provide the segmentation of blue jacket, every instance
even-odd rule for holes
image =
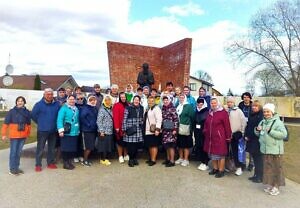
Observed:
[[[96,105],[95,107],[87,104],[88,105],[84,105],[80,112],[80,126],[82,131],[85,132],[97,132],[97,119],[98,111]]]
[[[196,102],[195,98],[191,95],[190,94],[186,96],[188,104],[190,104],[193,108],[194,112],[196,109]]]
[[[79,111],[77,107],[75,106],[74,110],[66,104],[64,104],[60,109],[58,113],[57,120],[57,126],[58,132],[60,132],[64,131],[64,124],[67,122],[71,124],[71,128],[70,133],[69,133],[65,135],[74,136],[78,136],[80,131],[79,130]]]
[[[52,132],[56,132],[57,128],[56,127],[57,114],[59,110],[60,106],[59,102],[55,101],[54,101],[51,103],[46,103],[43,97],[40,101],[35,104],[32,110],[31,115],[32,120],[37,124],[37,130],[40,131]]]

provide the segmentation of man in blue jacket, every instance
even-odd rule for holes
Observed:
[[[37,125],[37,141],[36,158],[36,162],[35,171],[38,172],[42,171],[42,157],[46,141],[48,145],[47,164],[48,169],[55,169],[58,167],[54,164],[55,162],[55,147],[57,134],[57,130],[56,126],[57,116],[60,106],[59,102],[54,100],[53,94],[53,90],[50,88],[46,88],[42,99],[34,105],[31,114],[32,119]]]

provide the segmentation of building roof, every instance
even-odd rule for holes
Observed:
[[[203,83],[204,84],[208,85],[209,86],[215,86],[213,84],[201,79],[195,77],[190,75],[190,78],[197,80]]]
[[[78,85],[72,76],[73,75],[38,75],[40,76],[41,84],[41,90],[43,90],[46,88],[52,88],[53,90],[57,90],[61,87],[62,87],[64,83],[71,82],[73,86],[78,86]],[[35,79],[36,75],[10,75],[13,79],[13,83],[12,85],[7,87],[3,85],[2,81],[4,76],[0,77],[0,88],[19,89],[33,90],[34,88]]]

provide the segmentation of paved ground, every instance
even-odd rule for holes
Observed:
[[[34,159],[31,157],[32,153],[27,154],[32,145],[26,145],[25,157],[20,160],[25,174],[17,177],[9,175],[7,170],[8,150],[4,150],[0,151],[0,208],[28,208],[68,207],[77,208],[86,207],[90,208],[97,207],[103,208],[124,207],[132,208],[137,207],[168,207],[172,208],[177,207],[203,207],[207,208],[214,207],[223,207],[221,208],[234,207],[242,208],[253,207],[258,208],[262,207],[283,208],[287,207],[292,208],[300,207],[300,185],[287,179],[287,186],[281,189],[281,195],[275,197],[268,195],[262,191],[264,185],[250,183],[247,179],[251,174],[248,172],[239,177],[232,175],[228,175],[221,179],[217,179],[211,176],[206,172],[201,172],[196,169],[197,163],[193,162],[190,166],[186,168],[179,166],[171,168],[166,168],[160,164],[150,167],[145,164],[145,159],[141,159],[138,167],[130,168],[125,164],[120,165],[115,159],[110,167],[105,167],[94,161],[94,166],[89,168],[78,165],[74,171],[68,171],[60,168],[56,170],[49,170],[45,169],[40,173],[34,173]]]

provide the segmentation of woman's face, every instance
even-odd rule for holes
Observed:
[[[91,106],[96,106],[97,102],[98,101],[94,98],[91,98],[89,101]]]
[[[127,86],[126,91],[127,92],[131,92],[131,87]]]
[[[217,100],[213,99],[211,101],[211,108],[214,110],[216,110],[218,106],[218,104]]]
[[[181,89],[180,88],[176,88],[175,91],[176,95],[179,95],[181,93]]]
[[[124,102],[122,103],[126,102],[126,98],[125,94],[121,94],[120,96],[121,102]]]
[[[180,104],[183,104],[185,99],[185,96],[181,96],[183,95],[179,96],[179,100]]]
[[[134,106],[139,106],[140,104],[140,99],[137,97],[135,97],[133,101]]]
[[[233,108],[235,104],[233,101],[227,101],[227,104],[228,108]]]
[[[163,99],[163,103],[166,107],[167,106],[170,104],[170,100],[168,99]]]
[[[111,88],[111,93],[114,94],[118,94],[118,88]]]
[[[106,97],[104,100],[106,106],[109,106],[107,107],[111,106],[112,101],[111,100],[109,97]]]
[[[259,112],[260,108],[259,105],[254,103],[252,106],[252,112],[256,112],[254,113]]]
[[[25,104],[22,98],[19,98],[16,103],[16,106],[19,107],[24,107]]]
[[[200,103],[202,102],[198,103],[197,102],[197,106],[200,110],[204,104],[205,103]]]
[[[273,117],[273,115],[272,111],[268,109],[264,109],[263,112],[264,118],[268,119]]]
[[[154,106],[155,102],[153,98],[148,98],[148,106],[150,107]]]
[[[67,103],[71,106],[75,106],[75,98],[72,96],[70,96],[67,101]]]

